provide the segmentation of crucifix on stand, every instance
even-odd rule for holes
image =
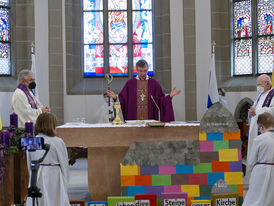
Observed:
[[[114,118],[112,117],[115,116],[111,114],[113,114],[113,110],[110,110],[111,103],[110,101],[110,97],[108,97],[108,104],[109,118],[109,122],[112,122]],[[107,73],[106,75],[105,73],[105,77],[107,81],[108,86],[108,90],[110,90],[110,85],[113,80],[113,76],[111,74]]]

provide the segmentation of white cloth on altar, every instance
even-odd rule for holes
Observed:
[[[47,155],[44,160],[41,164],[52,164],[50,165],[60,164],[60,166],[40,166],[37,176],[37,186],[42,194],[42,198],[38,198],[39,206],[52,206],[54,205],[70,206],[67,190],[68,188],[69,177],[68,156],[67,149],[62,139],[58,137],[50,137],[43,134],[36,135],[44,138],[44,144],[50,144],[50,149]],[[27,152],[27,162],[30,176],[31,178],[30,166],[31,160],[36,160],[41,158],[45,152],[45,150],[37,150],[34,152]],[[27,206],[32,206],[32,199],[28,196],[27,202]]]
[[[42,112],[42,106],[38,99],[37,100],[31,91],[30,93],[37,104],[38,109],[36,109],[32,108],[30,104],[26,95],[21,89],[17,88],[14,93],[12,97],[12,111],[16,113],[18,116],[18,126],[19,128],[23,128],[25,127],[25,123],[26,121],[30,121],[34,123],[35,124],[37,118]]]
[[[258,162],[269,163],[274,163],[274,132],[267,132],[260,135],[254,139],[253,145],[250,154],[248,162],[247,170],[251,173],[249,185],[249,189],[245,197],[244,201],[243,206],[273,206],[274,198],[273,194],[274,192],[274,165],[262,165],[264,164],[254,165]]]
[[[270,88],[270,90],[258,96],[258,97],[252,106],[256,108],[256,115],[250,118],[249,129],[248,144],[247,159],[248,162],[248,160],[253,143],[254,138],[258,135],[258,130],[257,119],[259,115],[265,112],[267,112],[273,115],[274,115],[274,98],[272,98],[271,102],[269,107],[262,107],[263,104],[268,94],[271,90]]]

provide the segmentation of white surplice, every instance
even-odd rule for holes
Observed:
[[[258,162],[263,163],[274,163],[274,132],[266,132],[260,135],[255,138],[253,144],[250,154],[248,162],[247,170],[251,173],[249,185],[249,189],[245,197],[244,201],[243,206],[274,206],[274,165],[266,165],[260,164],[254,165]]]
[[[250,118],[249,129],[248,143],[247,160],[248,160],[253,143],[254,138],[258,135],[258,130],[257,119],[259,115],[265,112],[267,112],[273,115],[274,117],[274,99],[273,97],[271,101],[269,107],[262,107],[263,104],[268,94],[272,89],[271,89],[266,92],[258,96],[258,97],[252,106],[256,108],[256,115]]]
[[[14,93],[12,97],[12,111],[16,113],[18,116],[18,126],[19,128],[23,128],[25,127],[25,123],[26,121],[30,121],[34,123],[35,124],[37,118],[42,112],[41,107],[42,109],[42,106],[40,102],[35,97],[30,90],[30,93],[31,95],[34,100],[35,101],[38,108],[36,109],[31,107],[31,106],[26,95],[21,89],[17,88]]]
[[[37,186],[42,194],[42,198],[38,198],[39,206],[70,206],[67,190],[68,186],[69,179],[68,156],[67,150],[65,145],[62,139],[58,137],[50,137],[43,134],[38,134],[37,137],[44,137],[44,144],[50,144],[50,149],[47,155],[44,160],[41,164],[45,164],[56,165],[60,164],[60,166],[43,166],[41,165],[38,171],[37,178]],[[30,164],[31,160],[36,160],[41,158],[45,152],[45,150],[37,150],[34,152],[27,152],[27,160],[30,177],[31,177]],[[32,206],[32,200],[29,196],[27,199],[27,206]]]

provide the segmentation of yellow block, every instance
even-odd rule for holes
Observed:
[[[242,172],[225,172],[224,174],[225,180],[224,180],[227,184],[238,185],[243,184],[243,179],[242,175],[243,176]]]
[[[204,205],[208,206],[211,206],[211,200],[191,200],[191,206],[195,206],[196,204],[199,205],[206,206]]]
[[[200,196],[199,185],[182,185],[181,188],[182,191],[180,192],[186,192],[189,198],[190,197],[196,197]]]
[[[207,139],[206,132],[200,133],[199,131],[199,140],[202,141],[206,141]]]
[[[219,161],[239,161],[238,158],[239,160],[238,155],[238,149],[220,149],[219,152]]]
[[[136,164],[132,166],[128,164],[129,165],[123,166],[125,165],[120,164],[120,170],[121,176],[134,175],[139,175],[140,171],[139,165],[138,167]]]

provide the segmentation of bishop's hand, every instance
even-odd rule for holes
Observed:
[[[170,97],[172,98],[172,97],[177,95],[181,93],[181,90],[177,90],[176,92],[176,87],[173,87],[173,88],[170,93]]]
[[[117,98],[117,97],[113,91],[109,90],[108,89],[106,93],[108,94],[106,95],[114,99],[115,101]]]

